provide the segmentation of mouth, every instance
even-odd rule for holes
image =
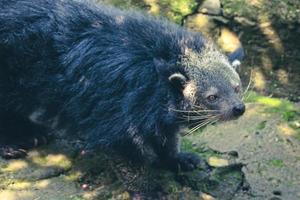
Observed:
[[[211,124],[215,124],[218,121],[220,121],[220,114],[218,110],[204,110],[204,109],[194,105],[192,110],[182,110],[172,109],[173,112],[177,113],[178,122],[183,124],[189,127],[189,131],[184,135],[188,135],[206,126]]]

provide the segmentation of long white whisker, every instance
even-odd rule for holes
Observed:
[[[214,115],[197,115],[193,116],[189,115],[183,115],[179,117],[183,118],[187,118],[192,120],[197,119],[205,119],[210,118],[216,116]]]
[[[207,120],[197,125],[189,131],[186,135],[188,135],[196,131],[203,126],[204,126],[210,122],[210,120]]]
[[[200,128],[201,127],[205,125],[211,121],[212,121],[218,116],[211,118],[210,118],[201,122],[201,123],[197,125],[188,132],[193,132]]]
[[[251,95],[251,93],[246,94],[246,92],[242,98],[242,101],[246,101]],[[254,87],[254,86],[253,84],[250,88],[251,91]]]
[[[188,135],[192,133],[198,129],[201,125],[207,122],[208,121],[205,121],[203,122],[199,124],[198,124],[188,131],[185,135]]]
[[[250,89],[252,82],[252,76],[253,70],[251,70],[250,75],[249,83],[248,84],[244,92],[243,91],[242,100],[246,99],[245,98],[245,96],[249,89]]]
[[[216,120],[209,120],[205,121],[202,123],[196,126],[184,135],[185,136],[189,135],[196,131],[202,127],[206,126],[207,125],[212,124],[218,121],[218,119],[214,119]]]
[[[189,126],[197,124],[196,125],[196,127],[199,123],[203,123],[205,121],[213,119],[213,117],[209,117],[211,118],[197,119],[198,120],[194,119],[196,120],[190,120],[189,125]]]
[[[218,110],[179,110],[171,108],[170,109],[170,110],[178,112],[187,113],[205,113],[214,112],[218,112]]]

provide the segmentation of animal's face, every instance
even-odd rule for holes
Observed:
[[[184,98],[187,104],[191,105],[190,109],[194,111],[199,111],[201,115],[211,115],[217,116],[221,120],[228,120],[236,118],[240,116],[244,113],[245,109],[244,103],[241,101],[242,95],[242,88],[240,79],[236,72],[229,70],[224,66],[220,63],[215,63],[219,67],[212,70],[200,70],[190,75],[190,80],[186,82],[183,92]]]
[[[223,121],[237,118],[245,112],[245,106],[242,100],[242,85],[239,76],[228,58],[213,48],[208,48],[199,54],[191,52],[189,52],[182,58],[178,64],[184,67],[184,72],[177,72],[173,73],[169,76],[169,80],[173,86],[177,88],[179,92],[181,92],[183,96],[183,103],[177,111],[186,119],[190,122],[195,123],[205,124],[209,122],[220,120]]]

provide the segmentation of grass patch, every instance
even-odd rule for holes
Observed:
[[[207,160],[211,157],[222,157],[219,155],[223,155],[221,153],[213,150],[205,146],[204,144],[200,144],[194,145],[193,144],[191,140],[186,138],[182,138],[181,145],[181,150],[184,151],[197,153],[199,156]]]
[[[160,4],[163,6],[161,7],[166,7],[168,11],[166,13],[166,17],[175,22],[180,24],[183,17],[193,12],[194,8],[195,10],[197,6],[197,2],[194,0],[176,0],[178,1],[170,0],[162,0]]]
[[[285,166],[284,162],[282,160],[278,159],[272,159],[268,161],[268,164],[272,166],[280,168]]]
[[[197,7],[198,4],[196,0],[175,0],[177,1],[171,0],[152,1],[128,0],[96,0],[99,2],[105,2],[106,4],[110,4],[120,8],[126,9],[127,10],[131,8],[135,9],[146,10],[150,13],[154,15],[159,15],[163,16],[176,23],[181,24],[183,17],[187,15],[192,13]]]
[[[245,95],[248,96],[246,102],[251,103],[255,102],[266,106],[265,112],[275,113],[279,113],[281,116],[283,120],[288,121],[294,120],[296,117],[300,115],[299,110],[300,109],[297,110],[292,102],[288,101],[288,100],[270,97],[262,96],[253,91],[249,91],[248,94]]]
[[[193,146],[192,142],[190,140],[183,138],[181,142],[181,150],[186,151],[192,151],[194,149]]]
[[[263,121],[259,123],[256,128],[257,130],[261,130],[264,129],[266,125],[266,121]]]

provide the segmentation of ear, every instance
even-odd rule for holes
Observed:
[[[186,84],[187,80],[186,76],[179,72],[167,63],[162,59],[156,59],[156,57],[153,61],[157,72],[160,76],[165,78],[167,80],[176,88],[180,90],[183,90]]]
[[[187,78],[182,74],[178,72],[179,73],[174,73],[169,76],[168,79],[172,85],[176,88],[180,90],[183,90],[185,87],[187,80]]]
[[[241,65],[241,61],[243,60],[245,54],[244,53],[244,49],[241,47],[238,48],[238,49],[228,55],[228,59],[233,68],[235,68],[235,69]]]

